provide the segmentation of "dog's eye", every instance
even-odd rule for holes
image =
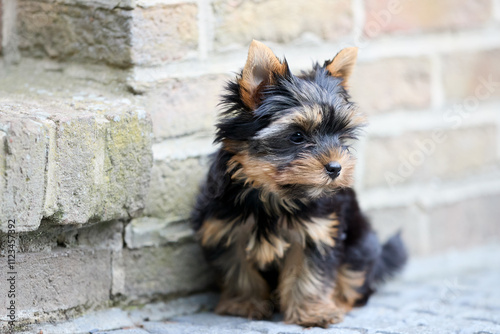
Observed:
[[[290,141],[296,144],[299,144],[304,142],[305,141],[305,137],[303,133],[301,132],[296,132],[289,137]]]

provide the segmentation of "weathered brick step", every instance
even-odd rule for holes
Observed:
[[[151,121],[144,110],[123,99],[87,99],[83,97],[74,101],[47,102],[41,99],[27,101],[20,98],[0,99],[0,196],[0,230],[6,231],[6,222],[10,219],[16,219],[16,232],[32,231],[38,228],[42,219],[48,219],[55,224],[83,224],[90,221],[104,221],[135,216],[142,210],[149,183],[152,161],[151,138]]]

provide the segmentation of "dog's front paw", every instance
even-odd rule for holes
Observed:
[[[337,307],[334,303],[330,303],[326,304],[322,303],[312,303],[292,309],[290,308],[285,311],[285,322],[297,324],[306,327],[321,327],[326,328],[331,324],[338,323],[342,321],[345,313],[342,309]]]
[[[274,307],[273,303],[268,300],[262,300],[254,298],[243,298],[239,297],[237,298],[222,298],[219,302],[215,310],[215,312],[219,314],[232,315],[244,317],[251,319],[258,319],[258,320],[270,318],[273,313]]]

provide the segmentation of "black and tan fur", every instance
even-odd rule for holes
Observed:
[[[365,121],[345,90],[357,56],[357,48],[344,49],[322,66],[316,64],[311,71],[298,76],[291,74],[286,61],[281,62],[268,47],[254,40],[250,47],[247,62],[240,76],[228,85],[217,129],[216,142],[221,143],[221,148],[216,154],[198,198],[192,217],[194,228],[207,257],[219,273],[222,293],[216,312],[260,319],[267,318],[276,310],[283,312],[285,321],[306,326],[324,326],[341,321],[345,313],[355,306],[363,305],[374,290],[375,285],[401,268],[406,260],[406,252],[398,236],[391,238],[384,246],[380,245],[368,222],[361,212],[352,188],[355,159],[349,149]]]

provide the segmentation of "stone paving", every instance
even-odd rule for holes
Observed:
[[[348,314],[343,322],[327,329],[315,328],[305,329],[295,325],[284,324],[278,314],[270,321],[252,321],[242,318],[216,315],[209,312],[170,317],[170,314],[191,312],[186,303],[171,305],[171,309],[160,309],[153,307],[127,312],[116,308],[91,314],[67,323],[52,325],[48,324],[36,327],[26,333],[60,334],[65,333],[120,334],[199,334],[203,333],[224,334],[286,334],[303,333],[312,334],[321,333],[356,334],[437,333],[474,333],[478,334],[500,333],[500,245],[491,245],[471,250],[412,260],[403,275],[398,279],[387,284],[374,295],[366,307],[357,309]],[[205,295],[205,303],[210,305],[211,295]],[[193,298],[191,308],[195,307]]]

